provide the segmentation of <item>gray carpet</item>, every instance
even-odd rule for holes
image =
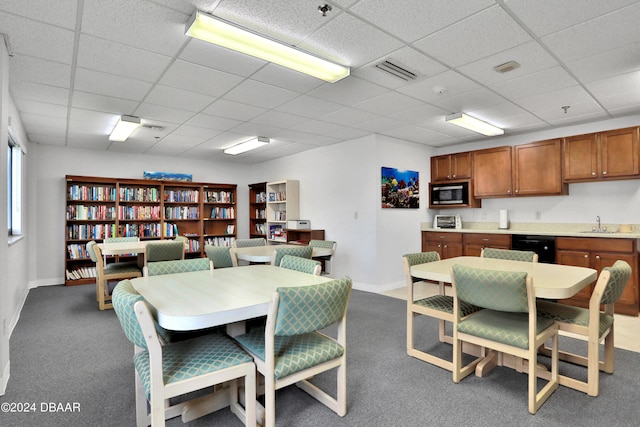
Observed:
[[[616,374],[601,374],[600,395],[597,399],[561,386],[534,417],[527,413],[527,376],[505,368],[497,368],[486,378],[468,377],[459,384],[453,383],[449,372],[407,356],[405,350],[405,301],[354,290],[348,313],[348,414],[342,419],[294,386],[279,391],[276,400],[278,426],[516,426],[534,425],[555,426],[627,426],[638,425],[640,387],[639,354],[616,349]],[[33,289],[30,293],[18,324],[11,338],[11,376],[5,396],[0,397],[0,402],[35,404],[35,413],[0,413],[0,426],[135,426],[133,380],[132,347],[123,334],[112,310],[100,312],[95,301],[95,289],[90,286],[68,287],[57,286]],[[242,424],[226,409],[191,422],[191,426],[233,426]],[[419,345],[433,346],[437,339],[437,324],[431,319],[420,317],[418,321]],[[79,405],[79,412],[42,411],[49,403]],[[314,379],[319,384],[331,383],[333,375],[325,374]],[[450,355],[450,345],[435,344],[437,351]],[[562,363],[562,369],[581,373],[585,370]],[[180,418],[167,421],[168,426],[183,425]],[[565,345],[578,346],[575,340],[565,339]]]

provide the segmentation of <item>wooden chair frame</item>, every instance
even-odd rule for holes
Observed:
[[[113,308],[111,301],[111,295],[109,291],[109,281],[116,280],[128,279],[142,276],[142,272],[140,269],[138,272],[132,271],[116,271],[110,272],[105,267],[105,259],[98,245],[94,245],[93,248],[96,260],[96,298],[98,302],[100,310],[110,309]]]

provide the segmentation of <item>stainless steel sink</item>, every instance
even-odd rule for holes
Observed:
[[[614,231],[602,230],[586,230],[584,231],[580,231],[580,233],[584,233],[599,234],[613,234],[618,233]]]

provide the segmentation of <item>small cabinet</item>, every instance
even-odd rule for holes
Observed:
[[[437,182],[462,179],[470,179],[472,176],[472,161],[471,152],[465,152],[459,153],[431,157],[431,182]]]
[[[578,182],[640,178],[639,147],[639,127],[634,127],[569,137],[564,139],[563,149],[565,176],[565,182]]]
[[[554,139],[515,146],[513,148],[513,196],[522,196],[563,195],[568,194],[568,185],[563,181],[562,168],[562,139]]]
[[[425,252],[435,251],[439,253],[441,259],[451,258],[463,255],[463,233],[453,232],[423,231],[422,234],[422,251]]]
[[[474,196],[477,198],[487,198],[508,197],[512,195],[512,146],[504,146],[495,148],[473,151],[473,162]]]
[[[464,248],[464,256],[480,256],[483,248],[510,249],[511,247],[511,234],[473,233],[466,233],[463,238]]]
[[[566,265],[571,265],[596,269],[599,275],[603,268],[613,265],[618,260],[626,261],[632,267],[632,274],[621,297],[615,305],[615,313],[637,316],[639,312],[638,305],[638,264],[637,241],[633,239],[589,238],[559,237],[556,240],[556,263]],[[561,302],[582,307],[588,307],[589,302],[595,282],[585,288],[573,297]]]
[[[249,232],[251,238],[257,238],[266,237],[266,202],[267,198],[266,191],[266,182],[261,183],[249,184]]]

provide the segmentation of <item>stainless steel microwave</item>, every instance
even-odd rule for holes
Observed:
[[[437,184],[430,184],[430,206],[443,207],[468,206],[472,195],[470,194],[471,190],[469,181],[462,181],[458,182],[452,182]]]

